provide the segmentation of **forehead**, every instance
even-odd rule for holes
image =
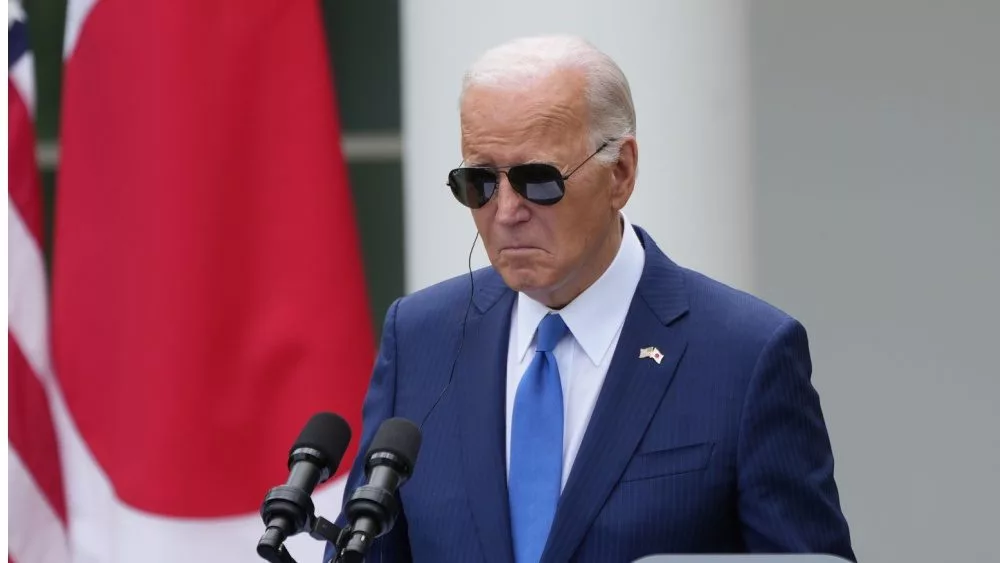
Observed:
[[[465,94],[461,108],[462,148],[464,158],[494,164],[511,163],[551,156],[555,157],[566,150],[572,150],[585,135],[588,115],[585,93],[585,79],[581,72],[560,71],[547,77],[514,86],[497,87],[489,86],[471,86]]]

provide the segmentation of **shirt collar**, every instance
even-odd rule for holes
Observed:
[[[594,365],[599,365],[607,353],[624,320],[644,268],[645,254],[640,241],[627,218],[622,212],[623,238],[615,258],[602,276],[570,303],[557,312],[522,293],[518,294],[516,309],[516,350],[519,359],[523,360],[532,342],[537,326],[546,314],[556,312],[560,314],[572,334]]]

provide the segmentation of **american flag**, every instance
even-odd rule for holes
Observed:
[[[50,362],[47,281],[43,251],[42,198],[39,173],[35,158],[34,111],[35,107],[33,58],[29,45],[25,14],[18,3],[9,2],[8,45],[9,49],[8,90],[9,145],[8,222],[9,257],[8,376],[9,408],[8,423],[9,559],[19,563],[63,562],[69,560],[66,528],[67,511],[56,426],[52,413],[58,409],[58,395]]]

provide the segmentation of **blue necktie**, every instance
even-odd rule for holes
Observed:
[[[517,389],[512,418],[509,477],[508,483],[513,545],[516,563],[537,563],[541,557],[555,513],[561,489],[563,450],[563,399],[559,370],[552,351],[569,330],[559,315],[549,314],[541,322],[537,330],[536,352]]]

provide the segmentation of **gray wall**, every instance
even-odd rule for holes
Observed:
[[[1000,28],[1000,2],[849,1],[754,1],[749,21],[755,199],[757,293],[802,319],[810,333],[815,377],[831,429],[842,496],[860,558],[867,561],[1000,561],[1000,326]]]

